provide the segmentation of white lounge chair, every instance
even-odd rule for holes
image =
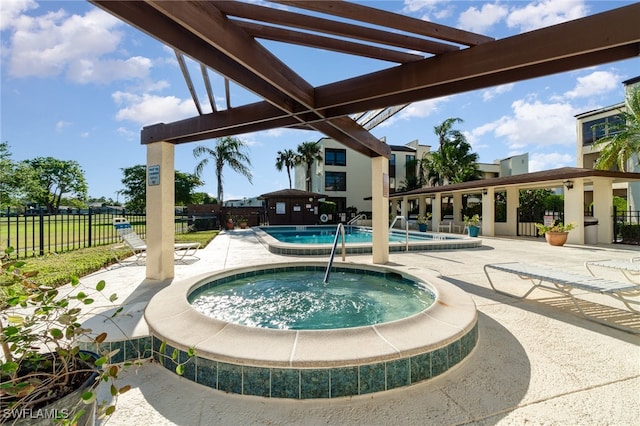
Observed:
[[[128,247],[133,253],[135,257],[135,262],[137,263],[145,259],[146,257],[147,246],[145,242],[133,229],[127,219],[119,217],[113,220],[114,226],[118,235],[121,237],[126,247]],[[186,256],[194,257],[201,244],[197,242],[187,242],[185,243],[175,243],[174,246],[175,255],[181,262]],[[117,262],[121,264],[121,261],[115,253],[114,250],[114,256]]]
[[[633,283],[637,283],[640,275],[640,258],[633,257],[630,261],[618,260],[604,260],[586,261],[585,264],[586,269],[590,272],[592,276],[596,276],[593,267],[599,267],[617,270],[621,272],[625,277],[628,280]]]
[[[640,333],[639,329],[627,327],[589,315],[582,308],[572,293],[576,289],[609,296],[621,302],[634,314],[640,314],[640,298],[640,284],[629,283],[591,276],[578,274],[561,270],[552,269],[546,266],[520,263],[504,263],[488,264],[484,266],[484,271],[491,286],[496,292],[518,298],[526,298],[534,289],[541,288],[569,296],[574,305],[583,316],[591,320],[632,333]],[[523,280],[530,280],[532,286],[521,296],[497,289],[489,274],[489,270],[498,271],[516,275]]]

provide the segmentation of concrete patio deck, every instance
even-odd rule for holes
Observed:
[[[479,341],[473,352],[460,364],[441,376],[412,386],[364,396],[321,400],[282,400],[222,393],[189,381],[153,363],[128,369],[122,376],[120,384],[130,383],[133,388],[119,398],[117,410],[107,424],[180,425],[510,425],[638,425],[640,421],[640,335],[620,331],[588,320],[573,313],[565,297],[538,289],[525,301],[498,294],[491,290],[482,268],[487,263],[522,261],[558,267],[585,275],[584,261],[606,259],[626,260],[640,254],[639,247],[612,245],[551,247],[542,239],[483,238],[481,248],[390,254],[390,263],[436,270],[446,280],[468,292],[476,303],[479,313]],[[199,260],[176,265],[176,280],[193,275],[232,267],[275,262],[305,260],[271,254],[256,238],[251,230],[222,233],[198,253]],[[115,266],[83,278],[81,284],[90,287],[103,278],[107,283],[106,294],[117,293],[135,333],[145,334],[142,313],[146,302],[160,289],[172,283],[145,281],[144,266]],[[371,255],[348,255],[346,262],[371,263]],[[608,299],[585,294],[586,302],[602,308]],[[103,302],[100,310],[112,309],[113,305]],[[640,330],[640,318],[629,319]]]

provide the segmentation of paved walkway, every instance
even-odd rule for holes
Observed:
[[[585,274],[584,261],[602,259],[626,260],[640,254],[638,247],[605,245],[552,247],[540,239],[483,238],[483,246],[477,249],[391,254],[390,263],[430,269],[439,272],[443,278],[471,294],[479,310],[479,341],[473,353],[458,366],[441,376],[413,386],[370,395],[329,400],[281,400],[222,393],[191,382],[151,363],[124,372],[122,383],[130,383],[133,389],[120,397],[116,412],[108,425],[463,425],[637,425],[640,418],[640,337],[589,321],[572,313],[566,300],[554,293],[536,290],[533,295],[535,300],[520,300],[497,294],[490,288],[482,268],[485,263],[523,261],[553,266]],[[264,248],[251,231],[223,232],[199,254],[200,260],[187,264],[176,264],[176,281],[186,276],[235,266],[304,259],[273,255]],[[143,334],[145,325],[141,315],[145,303],[159,289],[171,283],[146,282],[142,266],[114,267],[83,278],[82,283],[90,286],[101,279],[107,280],[107,293],[116,292],[130,314],[133,329]],[[347,262],[371,263],[371,256],[347,256]],[[605,301],[586,295],[598,308]],[[103,309],[111,308],[104,302]]]

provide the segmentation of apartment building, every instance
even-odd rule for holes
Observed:
[[[327,200],[336,203],[338,213],[346,212],[349,208],[354,207],[359,211],[371,211],[371,202],[367,198],[371,196],[371,159],[357,152],[346,147],[333,139],[324,137],[318,141],[321,147],[323,161],[316,161],[312,167],[311,191],[328,195]],[[390,193],[403,190],[407,181],[416,176],[418,162],[423,156],[431,151],[431,145],[421,145],[417,139],[404,145],[390,145],[391,151],[391,157],[389,161],[389,187]],[[515,175],[528,172],[528,153],[511,157],[491,163],[478,163],[483,178]],[[306,189],[306,174],[304,165],[300,165],[295,168],[295,180],[294,187],[298,189]]]
[[[594,142],[601,138],[612,134],[622,119],[619,114],[625,107],[624,101],[616,104],[576,115],[577,147],[577,168],[594,168],[595,163],[600,156],[602,145],[595,146]],[[613,194],[627,199],[628,209],[634,211],[640,210],[640,183],[635,182],[631,183],[616,183],[613,187]],[[640,166],[638,166],[638,152],[627,161],[626,172],[640,172]],[[622,82],[627,95],[632,88],[640,88],[640,76]],[[588,186],[585,190],[585,202],[588,206],[592,201],[592,191]],[[618,171],[618,166],[611,170]]]

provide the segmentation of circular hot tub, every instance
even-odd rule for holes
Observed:
[[[477,314],[474,302],[468,294],[432,274],[417,268],[404,268],[342,263],[333,267],[332,274],[346,273],[362,277],[361,281],[366,282],[368,276],[422,288],[434,297],[433,303],[423,309],[389,321],[343,328],[321,329],[286,329],[248,326],[205,315],[192,307],[189,302],[190,296],[231,282],[250,281],[266,275],[296,273],[316,274],[327,266],[321,262],[256,265],[245,268],[230,269],[177,282],[159,292],[150,302],[144,313],[153,341],[153,356],[167,368],[175,371],[177,363],[184,363],[184,377],[215,389],[241,394],[280,398],[328,398],[358,395],[387,390],[423,381],[442,374],[468,356],[477,343]],[[188,351],[195,348],[196,356],[188,357]]]

